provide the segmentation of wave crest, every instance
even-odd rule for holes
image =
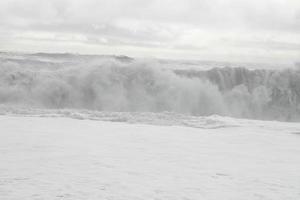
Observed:
[[[158,62],[151,61],[121,60],[114,57],[102,57],[96,60],[91,58],[78,59],[72,60],[74,56],[65,60],[57,60],[57,58],[51,58],[52,60],[43,61],[40,56],[33,57],[38,61],[33,62],[27,57],[21,59],[1,59],[0,66],[0,103],[6,105],[17,105],[44,108],[65,108],[86,109],[106,111],[162,112],[166,111],[201,116],[215,114],[259,119],[300,120],[300,74],[298,70],[286,70],[282,71],[266,70],[250,70],[243,68],[216,68],[208,70],[177,70],[165,69],[163,65]]]

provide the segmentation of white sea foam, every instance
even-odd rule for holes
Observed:
[[[212,114],[259,119],[300,120],[300,73],[296,68],[283,71],[265,70],[250,70],[243,68],[216,68],[209,70],[177,70],[164,67],[163,63],[147,60],[136,60],[126,57],[104,56],[85,56],[66,54],[37,54],[31,55],[1,54],[0,65],[0,104],[7,106],[21,106],[29,108],[50,109],[86,109],[96,111],[119,112],[150,112],[155,113],[168,112],[198,116],[207,116]]]

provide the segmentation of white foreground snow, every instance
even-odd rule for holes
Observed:
[[[300,124],[251,121],[240,122],[240,126],[224,126],[211,129],[176,126],[160,126],[74,119],[59,117],[46,117],[0,116],[0,200],[26,200],[81,199],[85,200],[96,199],[121,200],[148,199],[175,200],[179,199],[212,200],[257,200],[261,199],[300,200]]]

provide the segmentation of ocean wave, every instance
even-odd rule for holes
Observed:
[[[0,54],[0,103],[4,106],[19,106],[46,109],[83,109],[96,111],[119,112],[147,112],[158,113],[169,112],[194,116],[207,116],[216,114],[226,116],[269,120],[300,121],[300,71],[296,69],[278,70],[251,70],[244,68],[216,68],[203,70],[175,69],[166,68],[163,63],[152,60],[132,59],[128,57],[116,56],[84,56],[68,54],[67,55],[37,54],[30,55]]]

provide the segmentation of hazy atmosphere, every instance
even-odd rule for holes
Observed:
[[[300,200],[300,0],[0,0],[0,200]]]
[[[0,51],[39,52],[65,52],[87,54],[118,54],[142,57],[154,57],[178,59],[187,59],[254,62],[292,64],[300,61],[300,0],[177,0],[94,0],[5,0],[0,2]]]

